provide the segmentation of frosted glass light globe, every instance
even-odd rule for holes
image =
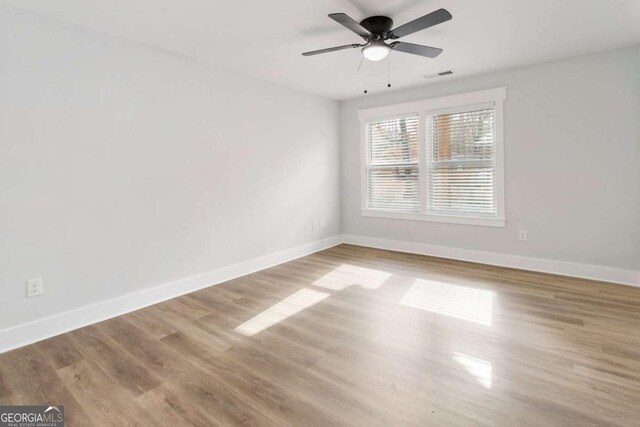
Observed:
[[[389,46],[388,46],[381,41],[373,40],[366,46],[361,50],[365,58],[371,61],[379,61],[385,58],[389,54],[390,50]]]

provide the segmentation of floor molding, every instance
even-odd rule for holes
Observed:
[[[601,266],[527,257],[498,253],[464,249],[442,246],[353,235],[343,235],[343,242],[355,245],[396,251],[479,263],[519,269],[560,275],[609,282],[631,286],[640,287],[640,271],[627,270]]]
[[[341,235],[310,243],[239,263],[199,275],[137,292],[120,296],[115,298],[18,325],[0,331],[0,353],[4,352],[43,340],[73,330],[130,312],[173,298],[286,262],[324,250],[342,243]]]

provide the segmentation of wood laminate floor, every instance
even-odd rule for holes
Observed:
[[[343,245],[294,261],[0,355],[0,404],[64,404],[68,426],[313,425],[404,426],[640,426],[640,289],[589,281]]]

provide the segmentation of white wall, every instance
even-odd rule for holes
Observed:
[[[340,234],[338,103],[297,92],[218,68],[214,68],[162,51],[5,6],[0,8],[0,329],[191,276],[331,236]],[[25,279],[44,277],[44,296],[26,299]],[[317,231],[312,230],[311,219],[326,219],[327,228]]]
[[[343,230],[345,234],[420,243],[640,271],[640,46],[620,50],[420,87],[402,91],[373,94],[341,104],[341,137]],[[362,109],[490,88],[508,86],[505,107],[506,226],[499,228],[362,217],[360,213],[360,178],[358,110]],[[528,230],[528,242],[519,242],[517,235],[520,229]]]

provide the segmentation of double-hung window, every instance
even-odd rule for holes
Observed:
[[[375,209],[410,212],[419,212],[419,182],[418,115],[413,115],[406,117],[401,117],[367,123],[365,129],[367,142],[367,194],[369,207]]]
[[[484,91],[360,111],[362,127],[363,160],[362,179],[363,183],[362,214],[370,216],[494,226],[505,226],[502,114],[506,88],[498,88]]]

